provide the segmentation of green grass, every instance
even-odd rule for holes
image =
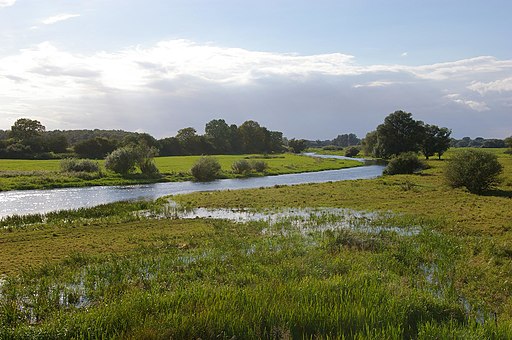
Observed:
[[[446,186],[442,175],[446,161],[429,160],[431,168],[418,175],[387,176],[379,179],[194,194],[173,197],[187,207],[206,207],[272,209],[287,207],[333,207],[382,212],[374,217],[347,219],[354,229],[328,230],[323,226],[343,221],[334,215],[242,223],[209,219],[184,220],[139,212],[165,210],[165,198],[154,202],[123,202],[87,209],[3,220],[0,224],[0,271],[4,274],[0,297],[0,339],[73,338],[155,339],[212,338],[272,339],[278,338],[363,339],[507,339],[512,337],[512,202],[512,157],[493,149],[505,167],[504,182],[497,190],[480,196]],[[418,232],[402,235],[392,231],[378,231],[378,227],[415,227]]]
[[[190,169],[200,156],[176,156],[172,157],[159,157],[154,160],[163,176],[155,178],[145,178],[139,174],[135,174],[125,177],[103,170],[102,173],[90,174],[63,173],[59,172],[60,160],[0,160],[0,191],[24,189],[42,189],[68,187],[76,187],[106,185],[124,185],[142,183],[150,183],[166,181],[184,181],[193,179],[190,173]],[[251,176],[273,175],[347,168],[362,165],[358,162],[341,160],[320,159],[291,154],[270,156],[254,155],[225,155],[213,156],[222,164],[222,178],[235,178],[240,176],[232,172],[231,165],[234,161],[242,159],[251,159],[264,160],[270,167],[263,173],[252,173]],[[103,161],[98,162],[103,166]]]

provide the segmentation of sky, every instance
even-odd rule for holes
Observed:
[[[452,129],[454,137],[504,138],[512,134],[512,0],[336,0],[265,0],[253,1],[231,0],[46,0],[0,0],[0,129],[9,129],[18,118],[38,119],[48,130],[91,129],[119,129],[149,133],[158,138],[174,136],[180,128],[193,127],[201,134],[207,121],[220,118],[238,125],[251,119],[290,138],[331,139],[342,133],[356,133],[360,138],[377,127],[388,114],[398,110],[410,111],[415,119]]]

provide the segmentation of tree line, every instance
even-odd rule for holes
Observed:
[[[68,157],[73,154],[83,158],[102,159],[115,150],[124,146],[143,144],[156,150],[157,154],[162,156],[262,153],[279,153],[287,150],[288,139],[284,138],[282,132],[271,130],[250,119],[239,126],[235,124],[228,125],[223,119],[213,119],[205,125],[205,133],[201,136],[193,127],[181,128],[175,136],[164,138],[158,140],[147,133],[138,133],[119,130],[92,130],[46,131],[46,127],[36,120],[23,118],[17,120],[12,126],[10,131],[0,131],[0,158],[55,158]]]

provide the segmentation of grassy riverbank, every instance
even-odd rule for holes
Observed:
[[[242,223],[208,218],[184,220],[179,218],[179,211],[168,207],[163,199],[156,202],[118,203],[78,211],[4,220],[0,238],[0,272],[4,273],[0,304],[0,338],[93,338],[98,337],[131,339],[206,338],[347,338],[400,339],[407,338],[508,339],[512,334],[512,198],[512,157],[496,151],[505,167],[505,181],[497,191],[482,197],[449,188],[442,181],[444,161],[430,161],[431,168],[420,175],[384,177],[379,179],[196,194],[174,197],[186,207],[251,208],[268,214],[289,207],[295,212],[278,219],[265,217],[257,221]],[[330,210],[301,210],[296,207],[324,207],[347,208],[368,212],[362,214],[349,210],[343,215]]]
[[[135,174],[125,177],[103,170],[99,173],[66,173],[60,172],[60,160],[0,160],[0,191],[13,190],[42,189],[68,187],[77,187],[107,185],[122,185],[174,181],[184,181],[193,179],[190,173],[190,169],[200,156],[176,156],[172,157],[157,157],[155,163],[163,176],[156,178],[145,178],[139,174]],[[321,159],[291,154],[282,154],[269,156],[257,155],[223,155],[213,156],[222,164],[222,178],[233,178],[241,176],[230,171],[232,163],[241,159],[248,159],[263,160],[268,164],[268,168],[262,173],[253,173],[252,176],[273,175],[338,169],[362,165],[358,162],[343,160]],[[103,161],[98,162],[103,168]]]

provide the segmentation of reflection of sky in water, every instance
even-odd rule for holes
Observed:
[[[21,215],[47,212],[68,209],[74,209],[127,200],[152,199],[168,195],[180,194],[203,191],[246,189],[264,187],[270,187],[276,185],[285,185],[359,179],[365,179],[377,177],[382,174],[383,166],[373,165],[346,169],[262,177],[254,177],[242,179],[226,179],[203,183],[191,182],[181,182],[159,183],[149,185],[89,187],[85,188],[70,188],[47,190],[11,191],[0,193],[0,217],[3,217],[16,214]]]

